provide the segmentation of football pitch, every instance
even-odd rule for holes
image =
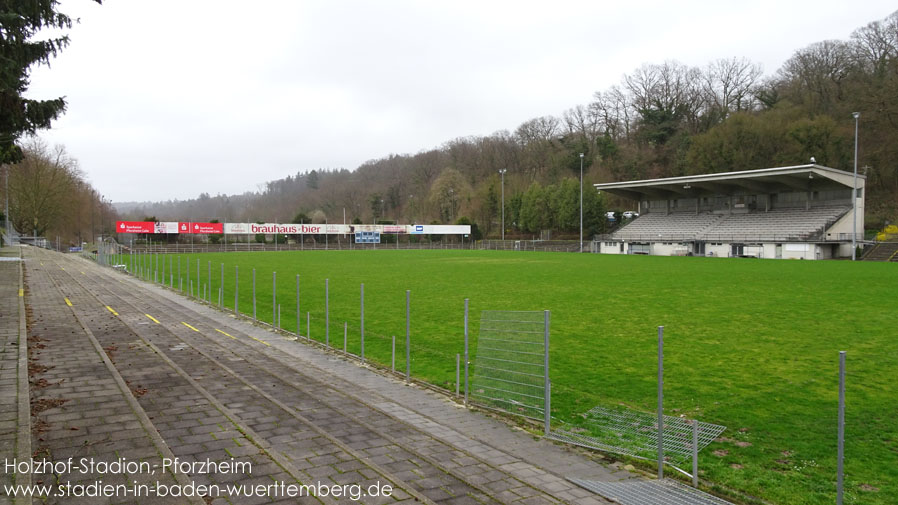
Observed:
[[[159,280],[179,288],[179,272],[186,292],[192,283],[217,305],[221,286],[224,306],[233,311],[235,296],[235,267],[239,268],[239,310],[253,317],[252,270],[256,276],[256,316],[269,323],[278,311],[272,304],[272,274],[277,271],[277,294],[282,328],[304,334],[325,341],[325,279],[329,279],[330,345],[342,348],[346,322],[348,352],[360,353],[360,285],[364,283],[365,357],[389,368],[392,335],[396,336],[396,370],[405,369],[406,290],[410,290],[412,375],[454,391],[456,354],[463,352],[464,298],[469,298],[472,354],[476,352],[479,316],[482,310],[551,310],[551,344],[552,416],[570,420],[596,406],[625,406],[654,412],[656,398],[657,326],[665,326],[665,413],[727,426],[727,431],[700,454],[701,478],[747,496],[782,504],[835,503],[838,351],[847,351],[845,503],[898,504],[898,265],[883,263],[629,256],[522,252],[411,250],[371,250],[188,254],[159,256]],[[296,314],[296,275],[300,275],[300,316]]]

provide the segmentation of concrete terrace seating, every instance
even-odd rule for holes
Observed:
[[[810,240],[850,210],[851,206],[827,206],[808,209],[778,209],[767,211],[754,211],[747,213],[721,214],[684,212],[667,214],[659,212],[646,213],[620,229],[613,234],[613,239],[635,241],[691,241],[696,240],[711,241]]]
[[[779,209],[766,212],[762,211],[757,211],[745,214],[733,214],[727,215],[713,227],[705,232],[702,239],[708,241],[719,240],[723,241],[738,240],[807,240],[813,238],[851,209],[847,206],[814,207],[808,210],[802,209]]]
[[[613,239],[654,241],[663,240],[694,240],[710,227],[720,220],[723,216],[706,213],[683,212],[667,214],[659,212],[653,212],[644,214],[623,227],[613,234]]]

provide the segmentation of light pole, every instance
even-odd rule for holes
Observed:
[[[858,122],[860,114],[859,112],[854,112],[853,116],[855,120],[855,138],[854,161],[853,188],[852,198],[853,202],[852,239],[852,261],[856,261],[856,243],[857,235],[856,231],[857,225],[857,176],[858,154]]]
[[[500,169],[499,171],[501,179],[501,192],[502,198],[501,196],[502,204],[501,202],[502,208],[502,221],[501,238],[504,242],[505,222],[505,218],[504,195],[504,176],[508,169]]]
[[[583,253],[583,171],[584,153],[580,153],[579,158],[580,156],[580,252]]]
[[[9,165],[4,165],[5,169],[5,213],[7,241],[12,241],[11,232],[9,212],[9,197],[8,182],[10,167]]]

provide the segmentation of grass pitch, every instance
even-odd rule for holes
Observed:
[[[463,353],[463,299],[470,298],[472,353],[475,348],[481,310],[551,310],[551,376],[553,384],[553,416],[568,419],[598,405],[625,405],[652,412],[656,396],[657,325],[665,325],[665,412],[728,426],[726,433],[700,454],[701,478],[774,503],[807,504],[835,502],[838,351],[847,350],[846,503],[898,504],[898,287],[896,264],[810,261],[587,255],[552,253],[478,251],[402,251],[380,250],[201,254],[172,256],[176,288],[178,267],[187,290],[186,262],[196,285],[196,259],[200,259],[200,285],[208,283],[208,261],[212,266],[212,301],[217,302],[221,267],[224,263],[224,304],[233,309],[235,266],[239,266],[240,311],[252,315],[252,268],[256,269],[257,317],[272,321],[272,272],[277,272],[282,327],[296,331],[296,274],[300,274],[300,327],[304,335],[309,312],[311,338],[324,341],[324,279],[330,282],[330,342],[338,348],[343,346],[343,321],[348,323],[348,351],[359,354],[360,284],[365,283],[365,357],[390,366],[390,336],[397,335],[397,369],[404,370],[405,290],[411,290],[411,335],[412,374],[454,391],[456,353]],[[172,271],[168,257],[159,257],[166,265],[165,280]]]

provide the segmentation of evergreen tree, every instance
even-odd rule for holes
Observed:
[[[74,20],[57,10],[58,4],[57,0],[20,0],[0,3],[0,93],[0,163],[13,163],[22,159],[22,150],[16,143],[23,134],[34,134],[37,130],[49,128],[52,122],[65,111],[66,103],[63,97],[45,100],[28,99],[23,96],[29,85],[29,70],[34,65],[46,64],[69,44],[69,39],[67,35],[43,40],[35,40],[41,29],[70,29]]]

